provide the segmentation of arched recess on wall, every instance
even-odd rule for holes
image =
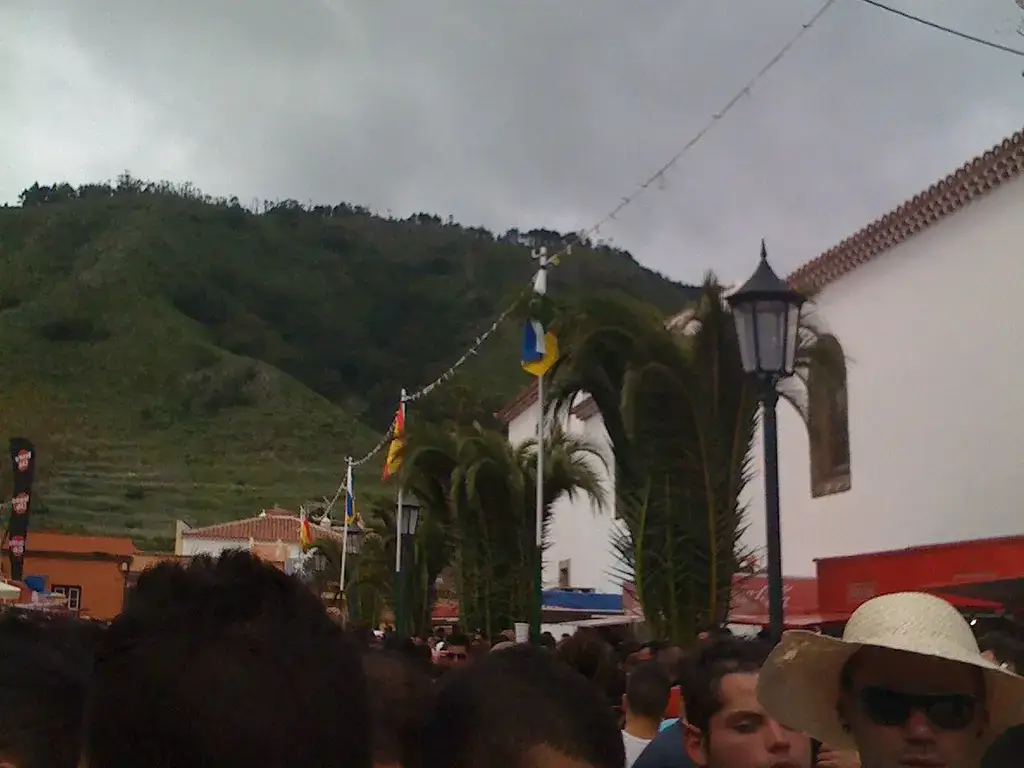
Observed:
[[[807,382],[811,489],[812,497],[820,497],[843,492],[851,489],[851,461],[847,372],[845,356],[841,345],[833,335],[821,335],[817,341],[821,359],[828,360],[828,364],[811,365]]]

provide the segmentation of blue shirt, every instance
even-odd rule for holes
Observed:
[[[683,730],[681,723],[677,720],[659,733],[650,743],[633,764],[633,768],[694,768],[684,749]]]

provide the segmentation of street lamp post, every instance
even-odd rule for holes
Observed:
[[[794,374],[801,310],[806,298],[779,278],[768,263],[765,244],[762,239],[760,263],[748,281],[728,298],[735,321],[743,369],[757,379],[763,414],[764,473],[769,605],[769,630],[773,641],[778,642],[783,632],[784,616],[779,494],[778,441],[776,414],[779,381]]]
[[[345,546],[347,555],[354,558],[355,565],[354,570],[355,571],[353,581],[358,581],[359,561],[359,556],[361,552],[363,543],[363,529],[352,527],[349,532]],[[351,624],[355,619],[355,614],[353,596],[347,586],[343,592],[347,603],[348,620]]]
[[[397,545],[401,548],[401,568],[396,578],[395,591],[396,631],[400,637],[405,637],[412,629],[406,625],[406,604],[409,597],[409,579],[412,551],[412,541],[418,527],[421,509],[418,501],[412,493],[407,491],[403,493]]]

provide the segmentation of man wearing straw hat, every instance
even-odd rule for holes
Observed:
[[[772,717],[838,749],[858,749],[863,768],[976,768],[987,745],[1006,728],[1024,722],[1024,679],[983,657],[967,621],[946,600],[924,593],[901,593],[879,596],[861,605],[850,618],[841,640],[800,630],[786,632],[763,666],[758,683],[758,699]]]

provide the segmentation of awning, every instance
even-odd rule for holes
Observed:
[[[631,615],[621,614],[621,615],[597,617],[598,618],[572,620],[559,622],[559,625],[573,626],[577,628],[593,628],[619,626],[638,624],[643,622],[643,618]]]
[[[978,613],[1024,610],[1024,536],[1008,537],[929,545],[818,560],[817,565],[821,610],[831,612],[851,612],[873,596],[903,591],[927,591],[945,598],[963,611]]]
[[[440,599],[436,602],[431,612],[431,620],[433,624],[444,623],[454,623],[458,621],[459,617],[459,605],[457,601]]]
[[[543,593],[543,608],[548,609],[571,611],[579,611],[589,613],[613,613],[618,614],[623,612],[623,594],[609,593],[585,592],[567,590],[548,590]]]
[[[846,615],[836,617],[823,615],[818,608],[817,578],[809,577],[783,577],[784,626],[795,628],[819,625],[836,621],[845,621]],[[763,575],[743,576],[734,577],[731,609],[726,623],[738,625],[767,625],[769,620],[768,579]]]
[[[806,627],[847,620],[848,614],[833,616],[822,614],[818,609],[817,580],[812,577],[785,577],[783,589],[785,624],[790,627]],[[726,623],[738,625],[764,626],[769,623],[768,590],[767,576],[763,575],[736,575],[733,580],[732,602]],[[627,616],[642,618],[642,611],[633,583],[623,584],[622,600],[624,611]]]
[[[17,586],[0,580],[0,600],[18,600],[21,596],[21,589]]]

